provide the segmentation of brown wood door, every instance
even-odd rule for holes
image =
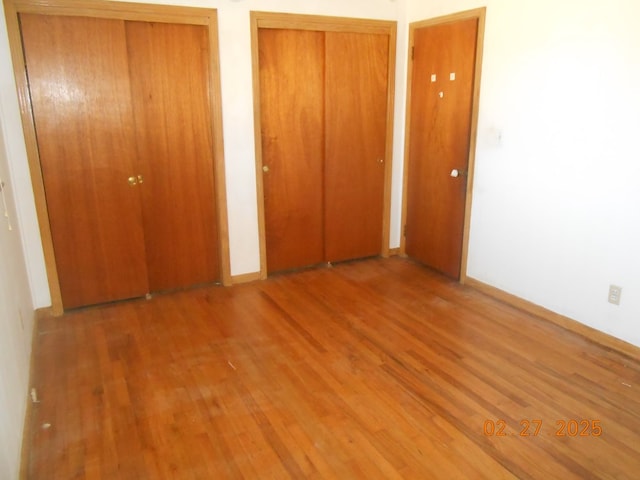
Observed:
[[[129,185],[127,178],[135,174],[135,140],[124,26],[122,21],[90,18],[21,14],[21,27],[34,117],[61,294],[65,308],[69,308],[143,295],[148,291],[144,244],[138,187]]]
[[[417,28],[414,33],[413,59],[411,86],[406,223],[405,249],[408,255],[453,278],[459,278],[462,254],[471,122],[478,23],[476,17],[439,25]],[[460,173],[457,177],[451,176],[454,169]]]
[[[208,34],[206,26],[142,22],[126,22],[126,29],[138,158],[138,173],[144,180],[139,186],[143,201],[145,239],[150,290],[157,291],[211,282],[219,279],[219,257],[214,178],[213,145],[209,90],[209,61],[210,55]]]
[[[323,198],[324,194],[323,170],[324,146],[324,36],[322,32],[276,29],[259,29],[260,96],[265,227],[267,267],[270,272],[317,264],[324,260]]]
[[[384,163],[386,144],[389,36],[380,34],[326,32],[326,72],[325,113],[326,150],[324,171],[325,181],[325,261],[337,261],[379,255],[382,249],[385,169]]]
[[[389,36],[380,34],[312,31],[289,29],[258,29],[263,181],[267,267],[270,272],[335,261],[378,255],[382,252],[388,86]]]

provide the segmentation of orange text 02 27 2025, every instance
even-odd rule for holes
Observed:
[[[532,437],[544,434],[560,437],[600,437],[603,433],[603,429],[600,420],[594,419],[558,419],[551,422],[554,428],[546,428],[545,425],[550,422],[544,422],[540,419],[524,419],[520,420],[518,425],[511,426],[505,420],[499,419],[496,420],[486,419],[483,425],[483,432],[485,436],[505,437],[509,436]]]

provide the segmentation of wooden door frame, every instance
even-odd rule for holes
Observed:
[[[478,20],[476,51],[472,104],[468,159],[468,176],[465,201],[465,209],[462,244],[462,255],[459,276],[459,282],[464,284],[466,280],[471,209],[476,146],[477,142],[477,129],[479,110],[480,87],[486,11],[486,7],[470,10],[431,19],[410,23],[409,28],[408,66],[405,129],[404,173],[403,177],[402,218],[401,224],[403,229],[401,237],[400,253],[406,256],[406,237],[404,233],[407,219],[407,209],[408,171],[410,148],[411,109],[412,91],[413,67],[412,59],[415,34],[416,29],[432,26],[440,25],[473,18]]]
[[[78,16],[138,21],[199,25],[207,27],[210,45],[210,81],[213,147],[217,224],[219,235],[219,249],[221,281],[225,285],[231,284],[227,211],[223,142],[217,10],[204,8],[171,6],[88,0],[5,0],[4,5],[11,53],[30,172],[52,304],[53,315],[61,315],[64,309],[60,289],[39,154],[19,23],[19,14],[23,13]]]
[[[307,30],[327,32],[371,33],[389,35],[387,114],[387,122],[385,144],[385,163],[382,232],[382,250],[380,254],[384,257],[388,257],[390,253],[389,243],[390,237],[390,212],[393,138],[397,28],[397,21],[377,20],[324,16],[251,11],[251,35],[253,86],[256,175],[260,248],[260,266],[259,279],[267,278],[266,234],[263,179],[262,174],[263,162],[261,136],[262,127],[261,122],[258,35],[259,29],[284,29]]]

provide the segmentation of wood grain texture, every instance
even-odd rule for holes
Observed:
[[[35,347],[33,384],[40,393],[40,403],[34,404],[28,479],[109,478],[272,478],[359,479],[363,478],[634,479],[640,469],[640,354],[619,353],[470,289],[402,258],[368,260],[273,277],[265,281],[226,288],[207,288],[72,312],[59,319],[40,319]],[[600,420],[602,435],[556,436],[557,420]],[[542,420],[540,434],[520,437],[522,420]],[[486,422],[505,421],[505,436],[485,435]]]
[[[324,33],[310,31],[259,29],[259,57],[262,167],[269,170],[260,172],[263,180],[266,252],[268,272],[274,272],[317,264],[324,260],[324,173]]]
[[[23,14],[20,19],[41,165],[63,304],[67,308],[138,296],[148,292],[139,192],[128,184],[127,178],[135,173],[136,152],[124,30],[124,23],[119,20]]]
[[[386,37],[388,54],[387,107],[387,115],[385,137],[385,160],[391,159],[392,153],[393,120],[396,30],[396,22],[308,15],[301,15],[251,11],[251,18],[253,79],[254,91],[254,115],[256,146],[256,167],[259,172],[265,165],[263,146],[265,138],[262,134],[262,109],[267,106],[262,100],[260,69],[260,32],[268,30],[289,30],[334,33],[361,34]],[[385,174],[383,198],[383,221],[381,230],[382,247],[378,253],[388,256],[389,232],[389,217],[391,198],[391,161],[386,161],[384,167]],[[266,200],[258,203],[258,218],[261,241],[260,247],[261,265],[260,273],[263,279],[267,277],[268,264],[266,242],[268,224],[265,218]],[[259,175],[257,179],[258,199],[265,199],[264,175]],[[353,83],[362,82],[364,79],[355,79]],[[343,57],[344,51],[340,51],[340,56]],[[325,102],[331,104],[330,100],[326,99]],[[308,237],[304,242],[310,242]],[[342,208],[341,214],[346,211]],[[326,260],[323,255],[322,261]]]
[[[389,73],[389,34],[325,32],[290,29],[258,29],[261,147],[267,267],[272,272],[329,262],[379,255],[387,251],[382,247],[385,206],[385,180],[387,148]]]
[[[390,34],[395,29],[397,22],[385,20],[378,20],[363,18],[359,18],[311,15],[261,11],[251,11],[252,21],[259,29],[289,29],[332,32],[364,33],[381,34]]]
[[[416,28],[413,33],[413,54],[408,142],[406,209],[406,231],[405,248],[408,255],[454,278],[459,278],[462,258],[473,100],[475,82],[474,75],[478,29],[478,19],[470,18],[447,23]],[[450,174],[454,168],[466,174],[453,179]],[[455,80],[450,79],[453,72]]]
[[[231,284],[228,241],[228,231],[226,211],[226,198],[224,180],[224,153],[222,137],[222,120],[220,94],[217,29],[217,14],[215,9],[163,5],[141,4],[122,2],[106,2],[98,0],[50,0],[43,2],[36,0],[8,0],[3,2],[7,26],[14,73],[17,87],[31,179],[42,241],[48,280],[54,312],[59,315],[64,310],[50,224],[33,115],[33,107],[27,79],[24,54],[20,28],[19,16],[24,13],[35,14],[81,16],[123,20],[146,21],[186,24],[205,25],[209,32],[209,49],[211,53],[210,100],[213,120],[212,127],[215,156],[216,204],[218,208],[218,227],[221,255],[220,264],[222,283]]]
[[[374,251],[370,244],[377,244],[374,255],[389,255],[389,217],[391,198],[391,165],[393,129],[396,22],[308,15],[285,14],[269,12],[251,12],[253,81],[254,89],[254,116],[256,143],[256,166],[259,171],[268,166],[266,156],[274,147],[267,142],[272,142],[277,135],[265,135],[262,123],[269,114],[263,111],[269,107],[269,97],[280,94],[285,108],[289,92],[262,92],[264,81],[260,73],[260,62],[268,45],[260,39],[268,30],[298,32],[308,32],[314,35],[323,34],[328,40],[324,43],[331,53],[318,58],[321,68],[315,66],[310,70],[319,75],[310,82],[315,85],[316,80],[327,80],[316,90],[324,108],[317,126],[325,132],[332,130],[323,140],[322,148],[331,150],[337,159],[331,169],[321,164],[322,182],[330,186],[322,189],[322,255],[315,263],[372,255],[363,251]],[[341,186],[353,180],[357,191],[379,191],[378,184],[360,186],[372,177],[371,172],[359,172],[356,182],[352,167],[362,158],[353,159],[344,152],[354,153],[359,146],[361,152],[382,151],[381,155],[375,154],[376,160],[382,159],[383,180],[380,195],[363,210],[353,211],[344,202],[346,189]],[[258,218],[261,240],[261,277],[266,278],[267,272],[290,269],[312,264],[308,262],[286,262],[287,268],[273,268],[266,246],[269,242],[267,203],[277,207],[278,203],[267,201],[267,175],[259,174],[257,181],[258,199]],[[361,118],[357,114],[367,111],[382,110],[386,115],[384,131],[362,142],[349,135],[369,129],[380,121],[369,117]],[[382,222],[377,232],[359,246],[352,235],[363,223],[368,226],[376,215],[382,201]],[[304,249],[307,244],[313,249],[318,247],[316,235],[320,229],[315,229],[302,236],[302,242],[290,246],[289,252]],[[357,100],[369,99],[373,90],[380,92],[382,83],[384,91],[370,108],[360,104]],[[328,211],[326,197],[336,190],[332,187],[338,187],[338,195]],[[327,170],[350,176],[347,180],[339,177],[327,179]],[[383,82],[377,68],[386,63],[387,77]],[[288,115],[294,116],[295,102],[289,101]],[[336,237],[343,245],[333,242],[328,246],[327,237]],[[306,179],[295,179],[291,177],[289,181],[307,183]],[[367,84],[366,74],[372,75],[372,85]],[[380,53],[386,49],[387,59],[382,59]],[[305,51],[303,46],[294,45],[293,49]],[[334,119],[324,114],[330,109]],[[287,184],[276,189],[293,188]],[[284,125],[283,133],[291,128]],[[345,165],[340,165],[341,160],[346,160]],[[384,101],[387,106],[379,109]],[[313,211],[307,214],[313,218]],[[315,186],[310,195],[315,194]]]
[[[332,262],[378,255],[382,254],[386,144],[389,61],[389,35],[326,32],[325,139],[326,150],[324,167],[325,187],[326,191],[324,215],[325,227],[325,259]]]
[[[216,214],[216,198],[214,183],[213,139],[211,133],[212,117],[210,108],[209,67],[210,54],[207,26],[144,22],[125,22],[137,150],[137,175],[143,175],[144,182],[138,185],[142,199],[147,264],[150,290],[159,291],[212,282],[220,279],[219,245]]]

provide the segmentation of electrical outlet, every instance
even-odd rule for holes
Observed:
[[[620,303],[622,287],[614,285],[610,285],[609,290],[608,298],[608,302],[615,305],[620,305]]]

